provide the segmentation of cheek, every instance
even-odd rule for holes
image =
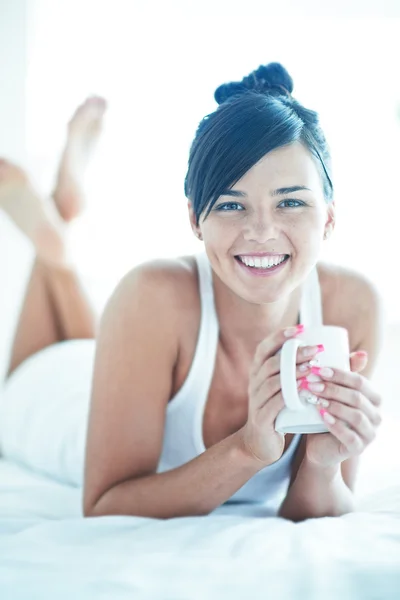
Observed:
[[[310,216],[309,214],[297,219],[293,219],[286,228],[287,234],[292,244],[298,252],[316,252],[322,247],[325,223],[324,216],[317,213]]]
[[[221,246],[236,238],[238,233],[238,225],[227,219],[225,221],[221,220],[211,220],[203,224],[202,231],[204,241],[216,245]]]

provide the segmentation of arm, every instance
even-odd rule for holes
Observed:
[[[297,521],[309,518],[324,516],[337,516],[354,511],[354,503],[353,494],[360,452],[354,454],[349,458],[326,467],[317,465],[307,457],[307,440],[304,438],[295,461],[292,478],[287,496],[280,509],[280,516]],[[357,305],[358,319],[353,313],[349,319],[349,331],[352,348],[351,367],[352,371],[363,371],[366,377],[371,377],[377,360],[381,343],[382,313],[378,294],[368,282],[356,280],[357,289],[349,289],[349,303],[351,297],[362,298],[364,303]],[[366,368],[366,358],[355,353],[361,349],[366,350],[369,360]],[[376,425],[380,425],[378,416]]]
[[[208,513],[225,501],[265,465],[246,452],[240,431],[230,436],[180,468],[163,473],[156,473],[162,447],[166,407],[172,391],[172,377],[179,350],[177,292],[179,285],[172,272],[161,268],[143,267],[132,272],[117,289],[107,307],[102,320],[95,364],[86,456],[84,500],[84,513],[88,516],[124,514],[164,518],[187,515],[199,515]]]
[[[186,516],[206,515],[222,504],[253,476],[263,465],[259,464],[245,452],[244,446],[238,432],[221,441],[191,461],[171,471],[137,476],[115,485],[103,493],[93,506],[86,506],[85,512],[86,516],[116,515],[117,514],[143,516],[158,518],[168,518]]]
[[[314,518],[328,516],[338,516],[354,511],[353,495],[343,479],[339,464],[329,467],[321,467],[312,463],[304,457],[288,494],[279,511],[279,516],[295,521],[299,521],[309,518]]]

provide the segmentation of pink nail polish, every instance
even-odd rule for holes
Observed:
[[[298,387],[299,390],[308,390],[308,385],[309,383],[306,377],[304,377],[299,379],[299,383],[300,385]]]
[[[320,375],[321,367],[313,366],[311,369],[311,373],[315,375]]]
[[[319,344],[318,346],[317,344],[317,353],[319,353],[325,351],[324,345],[323,344]]]
[[[336,419],[331,415],[323,408],[322,407],[319,411],[320,414],[324,421],[329,424],[332,425],[336,422]]]
[[[304,325],[300,324],[299,323],[296,327],[297,335],[303,333],[305,328]]]
[[[314,374],[328,379],[333,377],[334,373],[334,372],[331,368],[327,367],[313,367],[311,370],[312,374]]]

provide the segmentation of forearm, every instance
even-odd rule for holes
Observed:
[[[305,457],[300,466],[296,477],[279,511],[279,516],[295,521],[327,516],[338,516],[354,511],[354,501],[352,493],[343,480],[341,472],[340,464],[334,467],[323,468],[309,463]]]
[[[114,515],[131,515],[158,518],[169,518],[183,516],[205,515],[209,513],[227,500],[265,465],[248,454],[245,450],[241,440],[241,432],[239,431],[209,449],[194,459],[178,468],[166,472],[153,474],[124,482],[114,487],[102,495],[93,508],[85,509],[85,513],[89,516]]]

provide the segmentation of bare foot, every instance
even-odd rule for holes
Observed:
[[[60,218],[51,201],[47,201],[40,198],[33,188],[26,174],[22,169],[8,161],[0,158],[0,207],[14,223],[30,240],[34,246],[38,258],[50,264],[63,266],[67,264],[66,249],[64,238],[65,225]]]
[[[53,193],[53,198],[60,215],[65,221],[69,222],[81,213],[84,200],[83,185],[84,175],[92,153],[101,132],[104,113],[107,107],[104,99],[100,97],[91,97],[78,107],[68,125],[67,139],[62,155],[59,167],[55,189]]]

